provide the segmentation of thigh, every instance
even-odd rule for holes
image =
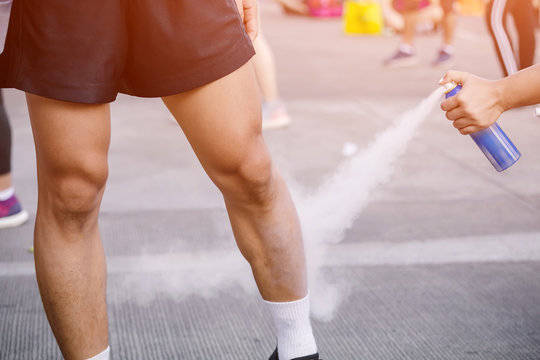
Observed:
[[[48,178],[64,177],[74,175],[84,176],[88,181],[92,181],[93,176],[101,176],[107,172],[107,159],[110,140],[110,117],[108,104],[79,104],[54,100],[27,93],[27,101],[35,143],[38,171],[38,175],[41,182]]]
[[[251,61],[234,72],[214,82],[194,90],[176,95],[163,98],[164,102],[179,123],[201,163],[211,177],[216,172],[227,172],[232,171],[248,156],[266,156],[266,149],[261,133],[261,113],[259,93]]]

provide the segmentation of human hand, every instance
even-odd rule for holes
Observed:
[[[244,25],[247,33],[251,40],[254,41],[257,36],[258,32],[257,4],[256,0],[235,0],[237,5]]]
[[[453,125],[461,134],[465,135],[482,130],[489,127],[497,120],[504,110],[501,99],[501,92],[499,88],[499,82],[486,80],[468,73],[455,71],[448,71],[439,83],[442,85],[452,81],[462,85],[462,90],[457,94],[447,99],[441,103],[441,109],[446,112],[446,116],[448,120],[453,121]]]

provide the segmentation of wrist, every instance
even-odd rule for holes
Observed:
[[[508,87],[508,82],[506,78],[499,80],[494,81],[494,87],[496,102],[501,112],[501,113],[512,108],[511,100],[509,96]]]

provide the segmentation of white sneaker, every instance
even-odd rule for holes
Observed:
[[[272,103],[263,103],[262,110],[262,129],[265,130],[282,128],[288,126],[291,122],[290,117],[285,107],[281,102],[277,101]]]

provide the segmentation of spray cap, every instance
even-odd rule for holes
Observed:
[[[447,83],[443,85],[442,85],[444,90],[444,94],[446,94],[450,92],[458,86],[458,84],[456,82],[452,81]]]

